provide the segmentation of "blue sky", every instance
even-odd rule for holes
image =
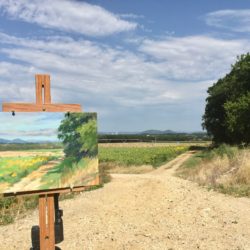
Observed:
[[[58,128],[61,122],[64,117],[64,113],[51,113],[18,113],[14,116],[9,113],[0,113],[0,120],[5,122],[0,122],[0,138],[10,140],[17,139],[21,139],[29,142],[46,141],[58,141],[57,135],[58,133]]]
[[[149,129],[171,129],[177,131],[201,131],[201,118],[204,111],[207,88],[229,71],[237,56],[250,50],[250,2],[241,0],[200,1],[196,0],[156,1],[107,0],[97,1],[76,1],[56,0],[50,1],[0,0],[0,102],[20,101],[29,102],[34,101],[34,73],[50,73],[52,82],[52,102],[80,103],[85,111],[98,112],[99,131],[139,131]]]

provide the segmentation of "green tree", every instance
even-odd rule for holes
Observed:
[[[58,129],[58,138],[63,141],[64,147],[64,152],[67,157],[73,157],[79,160],[83,157],[88,156],[92,157],[97,154],[97,132],[96,117],[96,113],[71,113],[68,115],[66,114],[64,119],[62,120],[60,125]]]
[[[242,96],[235,101],[229,101],[224,105],[226,116],[226,123],[231,134],[234,139],[234,141],[238,143],[243,142],[250,142],[250,92],[246,93],[248,94]]]
[[[90,156],[95,156],[97,153],[97,124],[95,119],[91,119],[93,120],[90,120],[83,126],[78,127],[77,131],[80,135],[79,140],[80,144],[82,145],[80,150],[83,152],[85,152]]]
[[[246,143],[250,142],[249,122],[250,106],[250,53],[238,57],[236,63],[232,67],[230,73],[223,78],[218,80],[213,86],[208,89],[208,95],[206,102],[205,114],[203,116],[203,126],[213,138],[216,143]]]

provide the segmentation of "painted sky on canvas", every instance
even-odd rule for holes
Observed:
[[[34,73],[50,73],[52,82],[52,102],[80,103],[86,112],[97,111],[99,119],[99,131],[139,131],[149,129],[171,129],[177,131],[201,131],[201,118],[204,111],[207,88],[229,71],[237,56],[250,50],[250,1],[238,0],[212,0],[208,1],[192,0],[159,1],[107,0],[77,1],[55,0],[34,1],[22,0],[0,0],[0,101],[34,101]]]
[[[14,116],[11,115],[11,113],[0,113],[0,138],[10,140],[20,139],[27,142],[54,142],[58,141],[57,134],[57,130],[61,122],[64,117],[64,113],[51,113],[18,113]]]

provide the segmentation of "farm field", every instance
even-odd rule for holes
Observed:
[[[113,173],[136,174],[149,172],[153,170],[163,164],[171,160],[180,154],[185,152],[192,146],[197,145],[191,143],[187,144],[173,143],[106,143],[104,144],[99,144],[99,154],[100,168],[103,172],[104,178],[106,175],[106,173]]]

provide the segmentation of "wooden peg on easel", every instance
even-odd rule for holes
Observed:
[[[81,112],[82,108],[80,104],[53,104],[51,103],[50,82],[50,75],[44,74],[46,75],[38,74],[35,76],[36,80],[36,103],[3,103],[2,106],[2,111],[7,112],[44,112],[42,111],[51,112]]]
[[[50,85],[50,75],[43,75],[37,74],[36,77],[36,104],[40,105],[41,104],[51,104],[51,100]]]

